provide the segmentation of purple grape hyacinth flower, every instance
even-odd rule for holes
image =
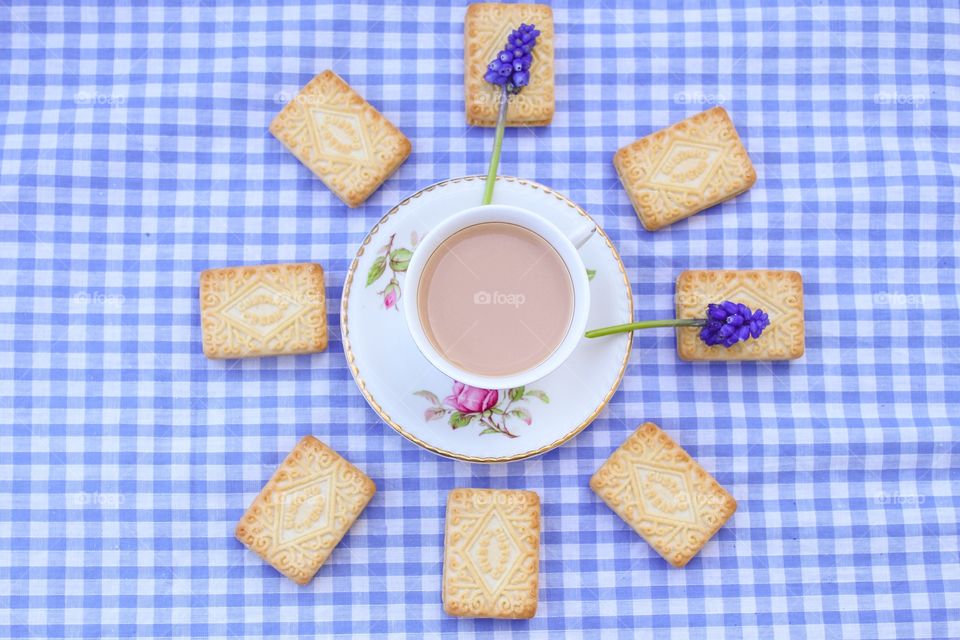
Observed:
[[[700,331],[700,339],[709,346],[722,345],[728,348],[739,342],[752,338],[757,339],[769,324],[768,315],[760,309],[752,311],[744,304],[725,301],[719,304],[709,304],[706,323]]]
[[[503,87],[510,93],[517,93],[529,83],[530,77],[529,70],[533,59],[532,52],[536,44],[537,39],[541,32],[532,25],[522,24],[508,36],[505,48],[498,53],[496,58],[489,63],[484,79],[488,82]]]

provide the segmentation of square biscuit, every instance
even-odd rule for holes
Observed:
[[[200,274],[200,304],[203,350],[208,358],[219,359],[314,353],[327,349],[328,333],[323,269],[319,264],[301,263],[232,267],[207,270]]]
[[[748,155],[726,110],[717,106],[638,140],[618,150],[614,157],[614,164],[620,179],[644,227],[649,231],[657,230],[727,200],[748,190],[756,182],[756,173]]]
[[[322,442],[308,435],[301,440],[281,464],[238,523],[235,533],[237,539],[284,575],[302,586],[311,580],[372,498],[377,488],[370,478]]]
[[[358,207],[408,158],[412,147],[408,138],[333,71],[327,70],[312,79],[280,112],[270,124],[269,130],[281,143],[315,174],[349,207]]]
[[[524,619],[534,617],[538,603],[540,520],[540,498],[535,492],[518,490],[455,489],[448,495],[444,551],[442,596],[445,612],[452,616]]]
[[[530,68],[530,83],[518,94],[510,97],[506,122],[507,126],[543,126],[551,123],[555,109],[554,82],[554,30],[553,15],[550,6],[543,4],[476,3],[468,6],[464,28],[465,97],[466,119],[469,125],[491,127],[496,125],[500,99],[500,89],[484,80],[487,66],[506,45],[508,35],[523,23],[533,24],[541,33],[533,50],[533,61]]]
[[[700,327],[680,327],[676,329],[678,354],[682,359],[691,361],[704,360],[734,361],[741,360],[789,360],[799,358],[804,354],[805,332],[802,276],[797,272],[756,270],[732,271],[706,271],[685,271],[677,278],[675,300],[677,318],[704,318],[709,303],[718,303],[728,300],[746,305],[754,312],[758,307],[768,314],[770,324],[757,339],[749,339],[726,348],[721,345],[708,346],[699,339]]]
[[[591,478],[590,487],[599,497],[674,567],[683,567],[691,560],[735,512],[737,504],[734,498],[707,472],[655,424],[647,422],[639,427],[610,457]]]

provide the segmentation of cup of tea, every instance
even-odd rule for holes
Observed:
[[[570,237],[532,210],[497,204],[470,208],[446,218],[422,238],[410,260],[406,276],[407,304],[403,305],[406,322],[417,347],[434,366],[450,377],[471,386],[489,389],[506,389],[526,385],[551,373],[569,357],[583,337],[590,308],[589,279],[578,249],[596,230],[590,221]]]

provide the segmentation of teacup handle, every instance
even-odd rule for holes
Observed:
[[[577,230],[567,236],[568,238],[575,248],[579,249],[596,233],[596,225],[592,223],[587,223]]]

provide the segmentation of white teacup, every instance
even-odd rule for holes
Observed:
[[[494,204],[480,206],[462,211],[445,219],[423,237],[411,257],[406,274],[406,298],[408,302],[403,307],[408,328],[419,350],[431,363],[447,376],[471,386],[487,389],[507,389],[522,386],[544,377],[559,367],[572,353],[583,337],[590,308],[590,291],[586,268],[577,250],[595,233],[595,226],[588,222],[568,237],[552,223],[532,211],[507,205]],[[488,222],[497,222],[514,224],[536,233],[555,249],[569,272],[573,291],[573,312],[565,337],[547,358],[532,368],[502,376],[483,375],[464,370],[444,358],[427,337],[420,317],[418,301],[420,280],[427,261],[438,247],[454,234],[468,227]]]

